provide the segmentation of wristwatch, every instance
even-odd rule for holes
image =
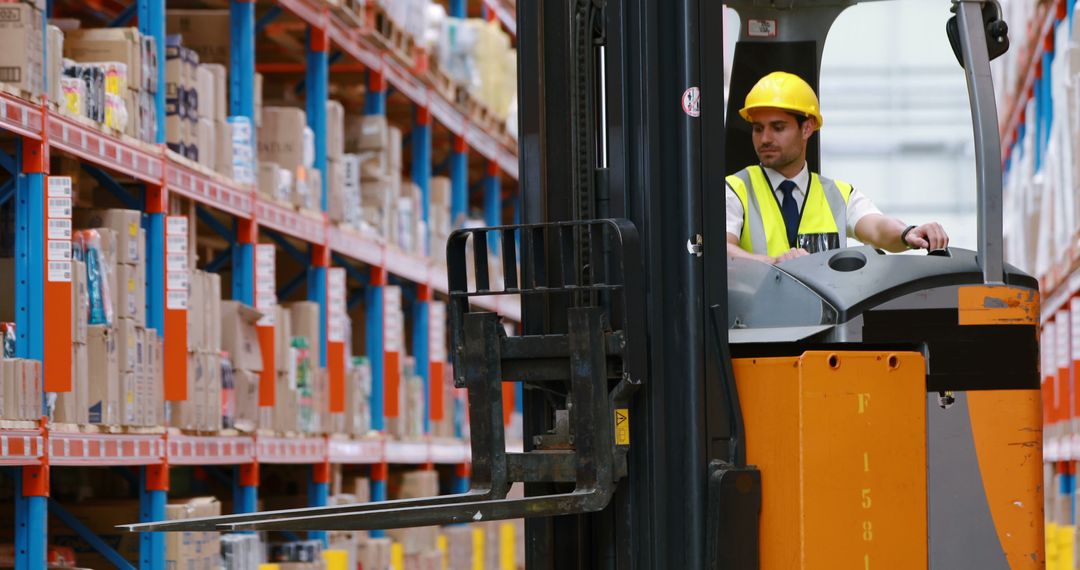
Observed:
[[[911,249],[917,249],[909,244],[906,239],[909,232],[918,227],[914,225],[910,225],[902,231],[900,237],[901,241],[906,248]]]

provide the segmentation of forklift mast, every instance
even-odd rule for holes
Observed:
[[[737,118],[725,126],[724,3],[707,0],[520,0],[517,7],[522,225],[457,230],[447,243],[454,384],[468,389],[473,469],[470,492],[439,497],[130,525],[136,531],[223,530],[363,530],[525,517],[526,565],[530,570],[692,568],[826,568],[840,552],[858,557],[860,569],[904,551],[932,568],[957,568],[955,553],[984,548],[989,569],[1029,546],[993,542],[996,496],[956,493],[980,477],[980,463],[953,466],[955,431],[966,427],[967,393],[990,394],[1006,408],[1038,387],[1037,282],[1001,261],[1001,169],[989,59],[1007,49],[1006,29],[994,0],[955,0],[947,30],[968,80],[976,136],[980,225],[979,253],[954,250],[942,256],[886,256],[869,248],[824,252],[777,266],[731,263],[726,255],[725,176],[755,162],[747,124]],[[867,528],[805,548],[806,533],[861,524],[796,502],[777,474],[793,473],[822,487],[798,491],[829,498],[846,472],[801,440],[782,458],[771,451],[806,430],[776,430],[791,417],[826,418],[816,443],[830,430],[857,430],[864,417],[830,424],[824,407],[794,407],[781,418],[770,404],[795,387],[844,402],[858,385],[884,409],[895,395],[897,428],[879,422],[866,444],[875,450],[900,445],[911,453],[902,470],[912,482],[875,491],[880,516],[916,523],[909,532],[884,535],[870,549]],[[757,78],[777,69],[797,73],[817,89],[823,43],[835,18],[857,0],[729,0],[742,22],[731,76],[729,118]],[[524,451],[507,452],[500,393],[503,382],[524,383]],[[484,295],[521,296],[522,335],[508,338],[497,316],[474,309],[469,300]],[[948,517],[972,514],[978,522],[969,532]],[[814,171],[819,163],[817,135],[807,156]],[[511,485],[524,482],[524,498],[507,498]],[[889,505],[915,506],[894,517]],[[1036,490],[1022,499],[1042,506]],[[869,508],[869,492],[862,489],[862,508]],[[1016,466],[997,462],[1005,476]]]

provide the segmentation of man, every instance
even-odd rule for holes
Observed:
[[[884,216],[867,197],[853,189],[851,185],[809,173],[806,160],[807,141],[823,124],[816,94],[808,84],[796,75],[774,71],[761,79],[749,92],[739,115],[752,124],[752,141],[761,164],[746,168],[728,177],[726,190],[728,255],[778,263],[809,254],[799,244],[798,235],[835,234],[841,248],[849,236],[874,247],[893,252],[920,248],[933,250],[947,247],[950,238],[938,223],[909,226],[897,219]]]

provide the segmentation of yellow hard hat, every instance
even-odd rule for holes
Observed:
[[[816,129],[820,129],[823,124],[823,118],[820,112],[818,98],[809,84],[796,75],[787,72],[775,71],[761,78],[749,92],[745,100],[745,106],[739,112],[740,116],[750,123],[750,111],[759,108],[775,108],[794,112],[814,117],[817,123]]]

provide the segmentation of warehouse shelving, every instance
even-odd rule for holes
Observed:
[[[158,264],[148,267],[148,324],[165,337],[166,353],[186,348],[184,310],[165,309],[163,252],[169,196],[184,197],[234,221],[238,254],[233,254],[234,298],[253,304],[253,283],[241,277],[254,268],[251,247],[260,242],[262,228],[299,241],[310,249],[309,296],[326,307],[325,268],[348,263],[350,274],[370,272],[367,290],[378,298],[392,275],[419,286],[415,316],[421,324],[427,319],[426,301],[447,292],[446,267],[329,223],[326,215],[298,212],[259,196],[253,187],[242,185],[192,163],[159,145],[147,144],[100,130],[94,125],[60,113],[46,101],[32,101],[0,89],[0,132],[15,137],[16,195],[29,203],[18,210],[27,223],[30,248],[41,247],[43,224],[26,217],[39,215],[48,175],[50,152],[65,154],[142,185],[149,258]],[[163,518],[170,466],[238,466],[237,509],[254,510],[259,464],[312,464],[314,504],[326,503],[328,464],[373,464],[373,498],[386,499],[386,464],[458,465],[456,489],[467,485],[469,445],[459,440],[392,441],[382,434],[369,438],[342,438],[337,436],[281,437],[274,435],[189,435],[170,430],[148,433],[85,433],[43,423],[37,427],[0,427],[0,465],[20,467],[16,500],[17,546],[22,553],[17,568],[44,567],[48,470],[52,467],[141,466],[143,520]],[[504,135],[492,134],[470,122],[468,112],[414,72],[423,71],[423,58],[409,63],[378,47],[371,37],[370,21],[357,25],[316,0],[278,0],[274,5],[305,23],[308,35],[322,41],[307,42],[307,78],[317,82],[310,91],[317,107],[327,99],[327,49],[331,45],[361,62],[374,82],[386,82],[431,118],[414,126],[414,134],[427,131],[427,153],[413,153],[430,161],[432,119],[454,136],[452,175],[457,192],[467,181],[467,146],[486,161],[486,194],[498,196],[500,174],[516,180],[518,167],[515,144]],[[19,326],[18,356],[45,361],[46,386],[56,392],[71,387],[51,355],[58,350],[50,334],[65,327],[65,319],[52,319],[49,314],[70,291],[45,282],[41,261],[33,261],[17,270],[29,311]],[[234,65],[230,114],[251,117],[254,67],[255,2],[232,1]],[[165,0],[138,0],[135,4],[142,32],[164,45]],[[521,317],[516,297],[475,298],[472,302],[517,322]],[[164,538],[151,533],[143,538],[145,551],[139,567],[163,568]],[[513,32],[512,4],[500,0],[489,5]],[[419,358],[427,358],[426,334],[417,334],[410,344]],[[167,368],[166,389],[185,374],[182,366]],[[158,95],[159,136],[163,137],[164,93]],[[159,73],[164,76],[164,49],[159,50]],[[498,212],[488,212],[488,220],[498,219]],[[316,124],[311,127],[319,134],[326,132]]]

